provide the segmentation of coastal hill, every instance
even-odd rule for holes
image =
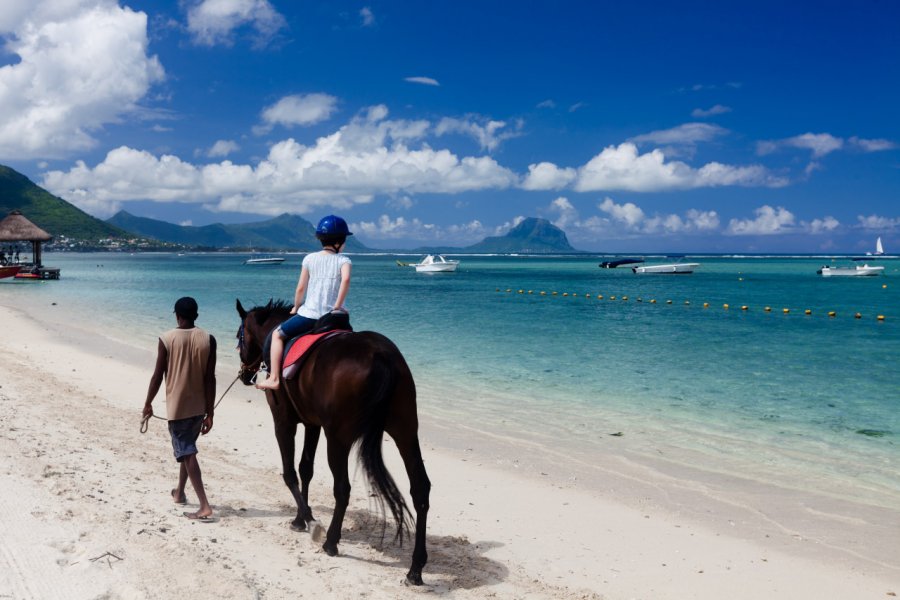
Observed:
[[[183,226],[162,221],[133,215],[125,211],[121,211],[108,220],[110,224],[143,237],[189,246],[216,248],[256,248],[270,250],[292,250],[307,251],[320,249],[321,245],[315,237],[315,228],[310,222],[298,216],[285,213],[277,217],[263,221],[240,224],[213,224],[202,226]],[[346,250],[353,252],[365,252],[370,250],[353,237],[349,237]]]
[[[525,219],[509,231],[506,235],[488,237],[476,244],[464,248],[463,251],[469,253],[521,253],[534,254],[557,253],[574,253],[578,251],[570,245],[566,235],[563,231],[545,219],[531,217]]]
[[[0,165],[0,218],[5,217],[11,210],[18,209],[30,221],[56,238],[65,237],[75,240],[87,240],[96,241],[101,239],[127,237],[127,233],[114,225],[93,217],[70,203],[51,194],[31,181],[24,175],[7,166]]]

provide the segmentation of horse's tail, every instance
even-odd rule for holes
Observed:
[[[382,352],[376,352],[373,358],[372,367],[366,385],[367,391],[361,426],[361,436],[359,455],[367,475],[376,492],[383,509],[386,503],[397,524],[396,538],[402,543],[404,527],[409,530],[411,526],[411,515],[403,496],[383,462],[382,445],[390,402],[396,386],[396,370],[392,367],[390,359]]]

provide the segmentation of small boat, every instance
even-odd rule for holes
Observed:
[[[0,266],[0,279],[14,277],[18,274],[22,267],[19,265],[13,265],[11,266]]]
[[[881,274],[884,270],[884,266],[870,266],[866,264],[850,267],[831,267],[824,264],[816,273],[824,277],[842,276],[845,277],[875,276]]]
[[[635,259],[626,258],[610,261],[605,261],[599,264],[599,268],[605,268],[609,269],[624,265],[633,264],[644,263],[643,259]]]
[[[419,263],[410,263],[409,266],[414,267],[417,272],[451,272],[456,271],[460,261],[458,260],[448,260],[441,255],[428,255]]]
[[[248,265],[269,265],[280,264],[285,261],[285,257],[261,257],[259,258],[252,258],[245,260],[243,264]]]
[[[666,264],[646,265],[638,267],[632,267],[632,271],[636,274],[688,274],[693,273],[694,269],[701,265],[698,263],[674,263],[670,264]]]
[[[865,253],[869,256],[880,256],[884,255],[884,252],[881,238],[879,235],[876,242],[876,251],[873,253]]]

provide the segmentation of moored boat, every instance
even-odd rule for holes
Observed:
[[[9,266],[0,266],[0,279],[17,276],[22,267],[19,265],[13,265]]]
[[[285,257],[260,257],[258,258],[252,258],[245,260],[243,264],[248,265],[271,265],[280,264],[285,261]]]
[[[663,264],[647,265],[631,268],[635,274],[690,274],[701,264],[697,263],[673,263],[671,264]]]
[[[415,267],[417,272],[452,272],[457,270],[460,260],[449,260],[441,255],[428,255],[419,263],[413,263],[408,266]]]
[[[875,276],[881,274],[884,270],[884,266],[871,266],[867,264],[850,267],[831,267],[824,264],[816,273],[825,277],[841,276],[844,277]]]

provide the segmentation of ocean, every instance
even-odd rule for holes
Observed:
[[[412,256],[353,255],[353,275],[348,305],[355,330],[378,330],[395,341],[408,360],[420,390],[420,413],[490,435],[513,439],[591,462],[619,433],[631,451],[716,473],[725,473],[875,506],[896,508],[900,496],[900,260],[883,260],[883,276],[860,278],[821,278],[815,271],[824,264],[848,264],[849,260],[824,257],[688,256],[701,265],[693,275],[634,275],[629,268],[599,269],[602,256],[464,256],[456,273],[423,274],[395,264]],[[53,304],[75,323],[90,323],[105,334],[154,351],[157,334],[173,325],[172,304],[181,295],[194,295],[200,306],[199,323],[219,338],[219,363],[239,365],[233,341],[238,326],[235,299],[248,308],[273,298],[292,299],[302,255],[290,254],[281,266],[243,266],[244,254],[46,254],[45,265],[61,268],[61,280],[44,282],[0,281],[0,300],[13,305]],[[134,396],[143,397],[145,382],[140,382]]]

